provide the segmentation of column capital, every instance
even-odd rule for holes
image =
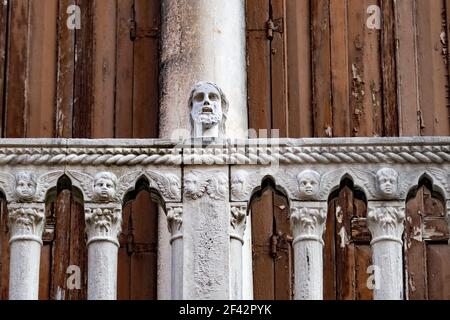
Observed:
[[[230,208],[230,237],[238,240],[244,243],[243,237],[246,228],[247,216],[247,203],[231,203]]]
[[[291,212],[290,219],[293,231],[294,239],[293,244],[300,241],[307,240],[313,240],[318,241],[323,245],[324,243],[322,237],[326,227],[327,211],[327,202],[294,202],[291,206]]]
[[[8,222],[11,236],[9,242],[10,243],[20,240],[32,240],[42,244],[42,237],[45,221],[45,203],[9,203],[8,208],[9,213]]]
[[[119,203],[87,203],[85,206],[85,216],[87,239],[87,245],[96,241],[108,241],[120,246],[118,238],[121,232],[122,216],[122,205]]]
[[[402,235],[404,230],[405,210],[404,203],[397,201],[369,201],[368,206],[368,214],[367,219],[368,223],[368,227],[372,235],[372,239],[371,243],[372,245],[380,241],[394,241],[402,244]]]
[[[176,204],[168,204],[166,205],[167,217],[167,221],[168,229],[172,236],[171,240],[170,241],[171,243],[175,240],[182,237],[183,212],[183,205],[178,203]]]

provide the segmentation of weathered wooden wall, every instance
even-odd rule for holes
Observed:
[[[449,135],[449,61],[447,40],[450,26],[450,2],[446,0],[247,0],[248,85],[249,127],[256,129],[279,129],[281,137]],[[0,137],[100,137],[134,138],[158,136],[158,69],[160,0],[10,0],[0,3]],[[364,223],[366,207],[359,194],[346,183],[330,202],[330,212],[335,213],[336,206],[343,208],[344,226],[352,236],[348,246],[341,252],[335,214],[329,215],[325,265],[325,298],[370,298],[372,294],[363,287],[371,255]],[[82,207],[71,187],[62,181],[55,201],[48,205],[48,222],[42,254],[40,298],[83,299],[87,292],[66,290],[67,266],[75,264],[85,272],[86,257],[82,250],[84,241]],[[287,205],[283,197],[268,190],[252,207],[255,238],[254,254],[255,298],[288,298],[292,297],[291,276],[292,269]],[[156,298],[156,245],[157,211],[144,191],[124,209],[124,227],[119,255],[119,298]],[[444,265],[450,262],[443,245],[449,230],[441,239],[430,238],[407,251],[408,274],[426,284],[407,288],[410,298],[448,297],[450,289],[442,285]],[[0,299],[6,298],[8,289],[8,264],[6,210],[3,203],[0,213]],[[419,207],[434,216],[435,210],[422,188],[408,203],[409,214],[413,216]],[[78,4],[82,13],[80,30],[68,30],[67,25],[67,6]],[[382,29],[374,30],[367,28],[368,7],[375,4],[382,8]],[[411,259],[416,256],[425,261],[421,269],[411,271]],[[270,19],[277,30],[268,33],[267,25]]]

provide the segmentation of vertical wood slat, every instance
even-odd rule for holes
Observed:
[[[269,19],[269,0],[246,0],[247,13],[247,42],[248,62],[248,98],[249,128],[257,130],[262,129],[270,129],[272,121],[271,114],[271,98],[270,94],[271,90],[270,59],[270,44],[267,38],[266,24]]]
[[[417,9],[416,13],[417,25],[417,34],[418,40],[417,44],[418,56],[419,88],[420,92],[419,101],[422,121],[421,131],[422,135],[446,135],[450,134],[448,116],[448,70],[445,49],[446,51],[445,29],[442,22],[442,15],[445,10],[443,1],[416,1]]]
[[[26,84],[27,84],[27,72],[29,57],[29,0],[18,0],[10,2],[10,23],[8,41],[8,58],[6,91],[5,118],[5,137],[16,138],[25,137],[26,131],[26,119],[28,99]]]
[[[4,121],[3,117],[5,108],[4,104],[4,100],[6,92],[6,86],[5,88],[6,80],[5,78],[6,74],[7,53],[8,35],[8,29],[9,25],[8,23],[9,3],[6,3],[6,5],[1,5],[0,8],[0,137],[3,137]]]
[[[27,137],[36,137],[49,138],[54,137],[55,115],[56,71],[56,49],[58,2],[57,0],[47,0],[45,1],[29,1],[29,8],[30,12],[29,27],[30,31],[29,46],[30,54],[28,59],[27,82],[26,94],[28,95],[26,119],[26,131]]]
[[[380,0],[380,5],[382,13],[381,45],[380,54],[381,52],[382,75],[383,116],[383,136],[399,136],[399,119],[397,103],[397,92],[396,45],[394,1],[390,0]]]
[[[333,137],[332,103],[331,72],[330,32],[330,23],[329,0],[318,0],[311,2],[312,57],[312,92],[313,94],[312,103],[314,123],[314,136],[319,137]]]
[[[293,296],[293,260],[292,237],[290,222],[290,214],[286,199],[285,197],[275,193],[273,198],[274,214],[274,234],[276,234],[278,238],[277,245],[277,255],[274,259],[274,280],[275,300],[291,300]]]
[[[288,117],[289,137],[309,137],[313,136],[313,117],[311,107],[312,92],[311,91],[311,46],[310,39],[311,35],[310,20],[310,0],[286,0],[286,30],[287,34],[286,39],[287,52],[288,94]]]
[[[350,91],[348,78],[349,70],[349,59],[348,52],[349,48],[348,39],[348,17],[347,13],[348,7],[348,0],[330,0],[330,19],[331,47],[332,57],[331,62],[332,102],[333,124],[333,130],[334,136],[340,137],[353,135],[350,129]]]
[[[70,30],[67,26],[67,8],[76,3],[76,0],[59,0],[57,28],[58,26],[57,47],[58,52],[57,61],[57,76],[55,128],[55,137],[66,138],[71,138],[73,134],[74,83],[75,61],[75,38],[76,30]]]
[[[81,8],[81,29],[75,31],[76,42],[75,43],[75,50],[74,91],[73,120],[73,138],[90,138],[92,135],[92,123],[91,119],[94,100],[93,75],[94,71],[93,63],[94,55],[93,49],[94,39],[94,6],[95,2],[91,0],[77,0],[76,4]]]
[[[271,242],[271,237],[273,233],[273,217],[272,213],[273,203],[273,196],[272,191],[269,189],[263,193],[259,199],[255,199],[251,204],[252,224],[252,230],[259,230],[252,233],[253,269],[253,280],[254,300],[275,300],[275,295],[274,264],[271,254],[271,246],[273,245]]]
[[[420,135],[420,123],[418,115],[419,107],[419,99],[417,71],[416,29],[416,0],[406,0],[404,1],[395,1],[394,3],[396,36],[397,40],[397,52],[396,56],[397,74],[398,105],[399,119],[399,132],[400,136],[413,136]]]
[[[89,121],[91,121],[91,138],[106,138],[114,136],[114,102],[116,63],[116,0],[94,0],[93,3],[93,56],[92,69],[93,102],[92,109]]]
[[[287,56],[286,43],[286,32],[285,28],[286,14],[286,5],[285,0],[271,0],[271,7],[272,15],[271,19],[276,23],[278,21],[282,21],[279,26],[280,30],[273,33],[273,38],[271,41],[271,47],[270,51],[271,55],[271,98],[272,120],[271,129],[279,129],[279,137],[287,137],[289,131],[288,110],[287,104],[288,102],[287,71],[286,61]]]

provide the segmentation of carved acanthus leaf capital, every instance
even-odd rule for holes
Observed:
[[[10,242],[21,240],[33,240],[42,244],[42,237],[45,221],[45,203],[11,203],[8,205],[9,213],[8,221],[11,237]]]
[[[87,245],[95,241],[109,241],[119,246],[118,238],[121,232],[122,216],[122,206],[118,203],[113,203],[103,204],[94,203],[85,205],[85,217],[87,238]]]
[[[395,241],[402,244],[402,235],[404,230],[405,210],[401,203],[396,203],[383,202],[381,203],[369,203],[369,210],[367,218],[369,229],[372,235],[372,239],[371,244],[381,241]]]
[[[178,204],[176,205],[168,205],[167,208],[167,219],[168,227],[169,231],[172,235],[173,236],[177,234],[182,233],[182,227],[183,219],[182,215],[183,213],[183,209],[182,205]]]
[[[327,215],[326,204],[318,203],[305,203],[307,202],[295,204],[291,209],[291,214],[290,218],[294,237],[294,244],[299,241],[306,240],[315,240],[323,243],[322,237],[326,227],[326,221]]]
[[[230,223],[232,238],[235,238],[243,242],[243,238],[246,227],[247,217],[247,203],[231,203],[230,214],[231,212],[230,219]]]

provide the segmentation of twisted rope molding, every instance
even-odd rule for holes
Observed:
[[[253,147],[249,146],[231,147],[224,145],[211,148],[191,148],[187,147],[161,148],[69,148],[60,147],[50,148],[46,147],[40,148],[35,147],[5,148],[0,149],[0,165],[95,165],[118,166],[147,165],[153,164],[160,165],[200,164],[204,165],[223,164],[260,164],[264,165],[273,163],[288,164],[337,164],[344,163],[353,164],[357,163],[430,164],[439,164],[450,163],[450,145],[392,146],[350,146],[287,147],[279,146],[269,147]]]

